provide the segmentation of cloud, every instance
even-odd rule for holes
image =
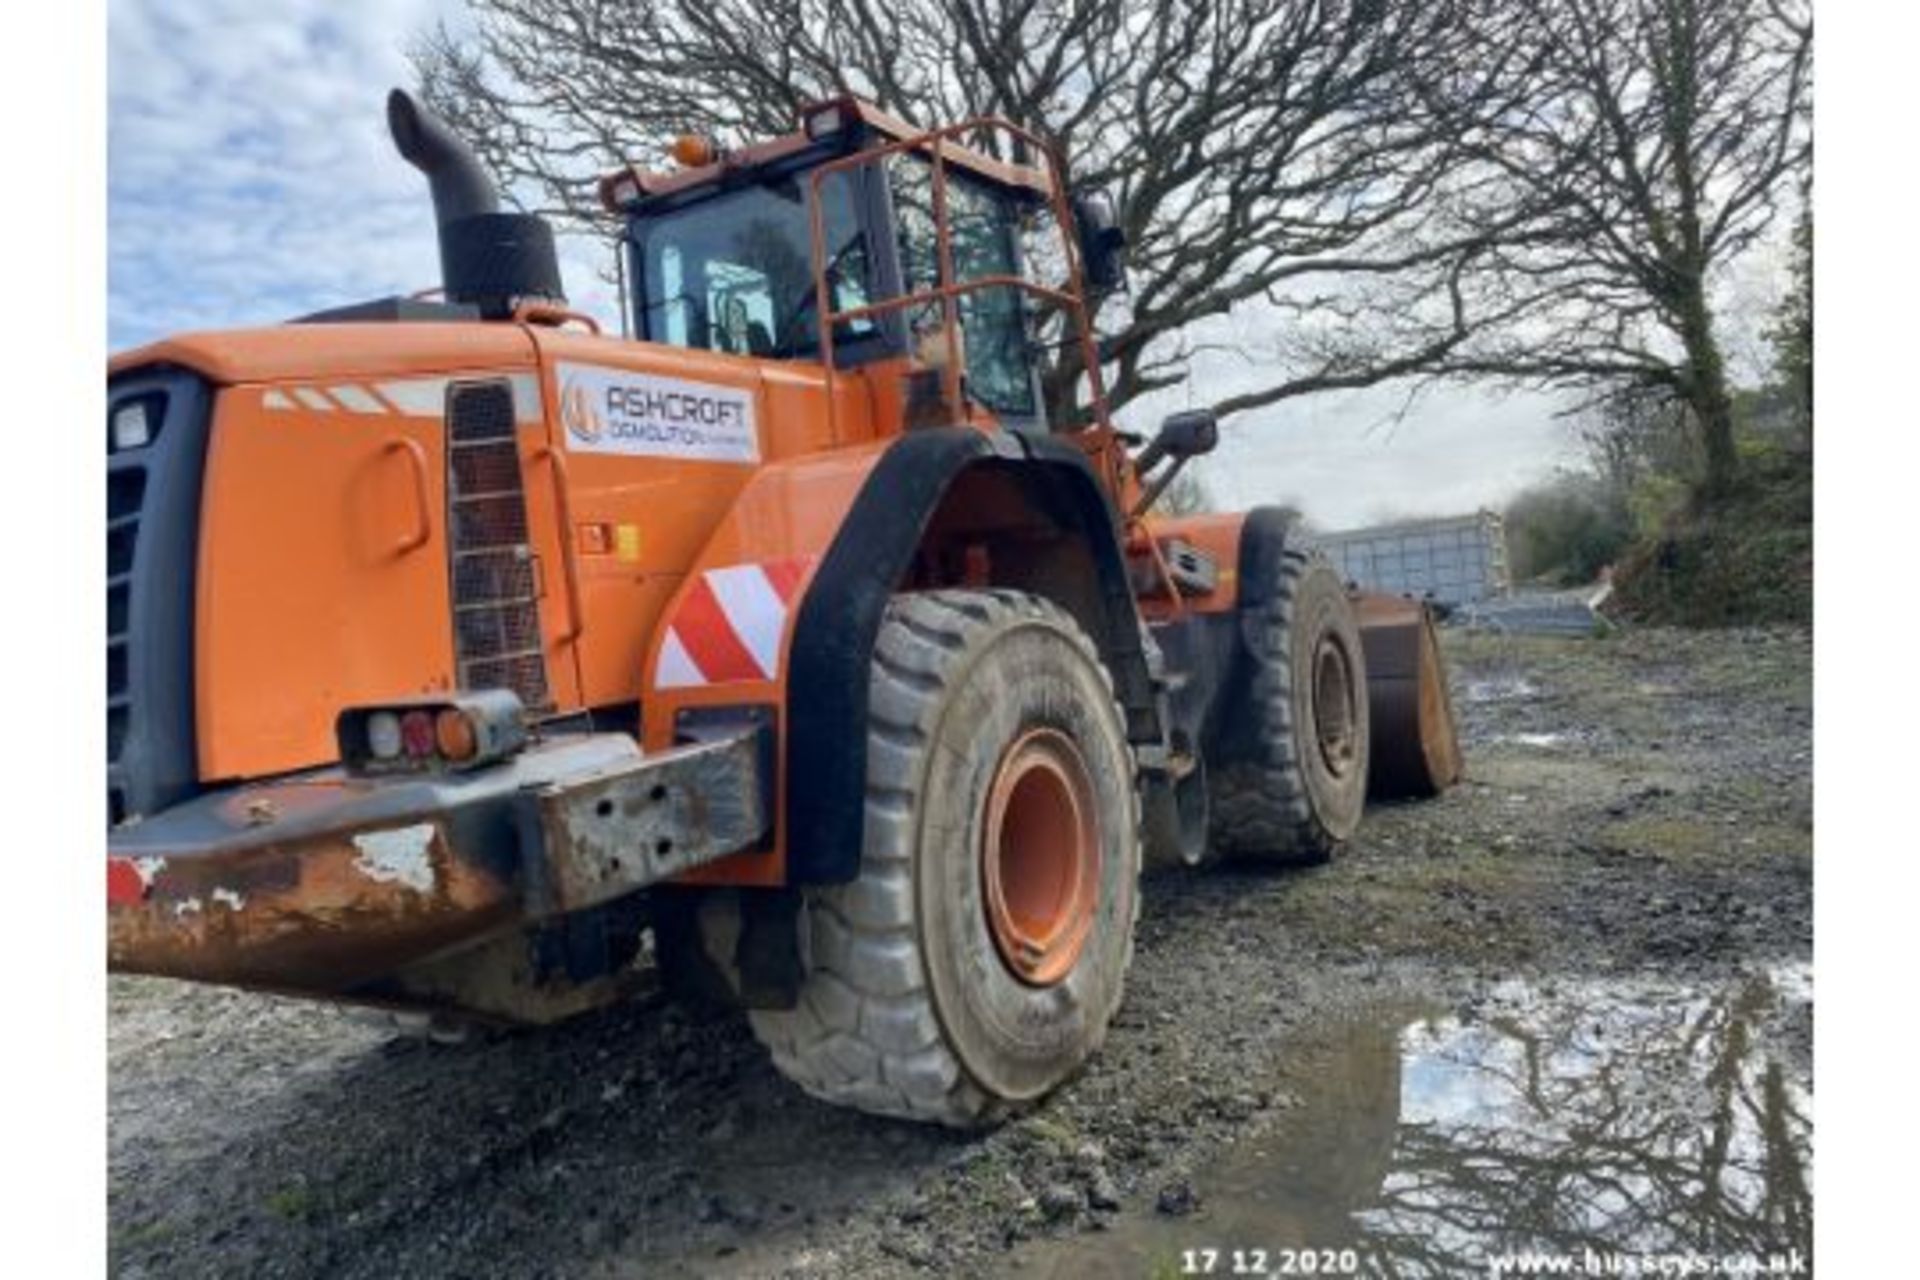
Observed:
[[[275,323],[313,309],[438,285],[438,260],[425,181],[395,153],[385,127],[384,98],[389,88],[412,82],[404,54],[409,39],[438,19],[461,20],[458,0],[284,0],[270,6],[236,0],[196,0],[192,4],[114,0],[109,11],[109,345],[117,349],[183,330]],[[562,242],[564,276],[576,303],[610,324],[618,314],[612,292],[596,275],[609,257],[601,247],[569,237]]]

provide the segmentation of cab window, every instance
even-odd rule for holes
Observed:
[[[968,389],[973,398],[1002,416],[1037,418],[1039,413],[1024,293],[1012,287],[998,286],[959,295],[957,307],[965,337]],[[1020,276],[1019,219],[1012,199],[964,171],[949,167],[946,174],[948,213],[956,283],[986,276]],[[939,261],[934,219],[931,163],[914,153],[894,153],[887,162],[903,291],[910,293],[938,287]],[[931,303],[911,317],[915,329],[938,326],[939,307]]]
[[[811,255],[807,181],[789,178],[727,192],[636,221],[631,232],[636,264],[636,310],[642,335],[653,341],[735,354],[773,358],[818,356],[820,343]],[[831,304],[836,311],[858,308],[870,302],[871,252],[855,206],[853,174],[834,174],[823,184]],[[853,341],[876,332],[872,319],[863,318],[838,325],[835,342]]]

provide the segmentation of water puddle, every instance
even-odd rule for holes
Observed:
[[[1468,681],[1463,690],[1465,701],[1471,704],[1491,703],[1528,700],[1538,695],[1539,688],[1530,681],[1518,676],[1498,676]]]
[[[1038,1243],[1019,1255],[1020,1274],[1057,1278],[1197,1274],[1188,1250],[1219,1250],[1212,1274],[1282,1274],[1286,1250],[1351,1250],[1359,1274],[1413,1277],[1487,1276],[1490,1259],[1520,1251],[1633,1256],[1710,1253],[1716,1256],[1811,1253],[1811,978],[1807,967],[1794,964],[1710,986],[1653,983],[1506,984],[1464,1011],[1391,1011],[1355,1018],[1334,1029],[1293,1066],[1295,1104],[1275,1123],[1230,1148],[1191,1184],[1199,1208],[1184,1216],[1129,1211],[1100,1232]]]
[[[1489,741],[1495,744],[1507,743],[1535,749],[1548,750],[1557,749],[1569,741],[1571,735],[1559,732],[1522,732],[1518,733],[1494,735]]]

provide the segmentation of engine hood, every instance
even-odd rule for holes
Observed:
[[[482,369],[530,368],[536,360],[534,340],[524,325],[507,323],[345,323],[318,325],[279,325],[181,334],[118,353],[109,359],[110,376],[144,365],[163,364],[188,368],[221,385],[339,377],[375,377]]]

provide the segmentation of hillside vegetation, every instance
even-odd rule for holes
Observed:
[[[1667,518],[1658,533],[1632,541],[1617,564],[1615,601],[1621,614],[1639,621],[1704,626],[1811,622],[1813,603],[1812,456],[1799,449],[1777,448],[1758,451],[1746,458],[1739,481],[1727,495],[1709,502],[1690,503]]]

